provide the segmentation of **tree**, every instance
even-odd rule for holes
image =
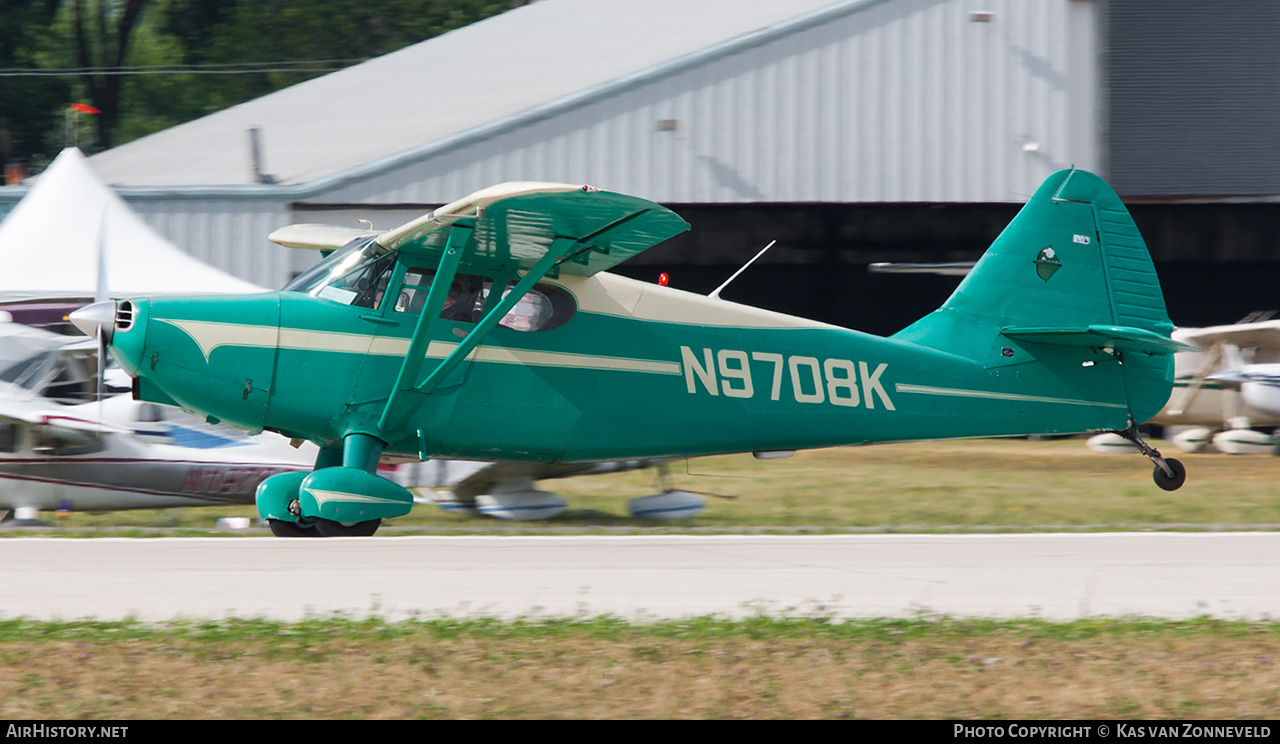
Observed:
[[[87,70],[81,76],[88,89],[91,101],[100,112],[96,120],[100,147],[107,148],[112,146],[112,133],[120,117],[120,97],[123,77],[117,74],[128,56],[130,36],[147,0],[73,0],[73,23],[77,56],[80,68]]]
[[[243,65],[250,68],[252,63],[306,63],[310,71],[289,70],[278,64],[273,72],[192,76],[190,83],[200,93],[194,96],[199,107],[186,118],[193,118],[249,100],[341,67],[379,56],[511,9],[512,0],[386,0],[376,3],[356,3],[328,0],[168,0],[159,29],[176,40],[183,54],[182,63],[190,65]]]
[[[512,8],[512,0],[387,0],[377,3],[352,3],[347,0],[0,0],[0,68],[22,70],[23,77],[0,77],[0,156],[34,158],[62,140],[62,118],[70,102],[86,100],[101,112],[94,117],[97,141],[88,150],[107,148],[429,38]]]
[[[69,92],[68,80],[55,77],[27,77],[7,76],[0,79],[0,162],[5,164],[16,161],[31,162],[42,158],[49,149],[46,142],[50,132],[58,129]],[[9,70],[33,70],[41,66],[41,57],[49,47],[54,21],[60,4],[59,0],[1,0],[0,5],[0,67]]]

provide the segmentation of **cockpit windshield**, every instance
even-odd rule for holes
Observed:
[[[294,291],[348,305],[370,308],[376,308],[380,303],[395,265],[395,254],[379,245],[376,240],[365,238],[348,244],[286,284],[282,291]]]

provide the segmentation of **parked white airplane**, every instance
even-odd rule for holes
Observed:
[[[1254,411],[1259,411],[1271,418],[1280,418],[1280,363],[1236,364],[1229,369],[1210,375],[1209,380],[1238,391],[1244,406]],[[1258,443],[1259,447],[1271,446],[1273,452],[1280,453],[1275,441],[1275,437],[1268,437],[1264,442],[1260,436]],[[1217,437],[1214,444],[1218,444]]]
[[[0,324],[0,510],[16,521],[36,520],[39,510],[100,511],[252,502],[257,483],[275,473],[310,468],[316,453],[293,448],[282,438],[252,438],[207,425],[176,410],[136,401],[108,386],[101,400],[96,402],[95,344],[5,321]]]
[[[1268,373],[1280,372],[1280,320],[1246,320],[1236,324],[1178,329],[1172,333],[1174,339],[1199,348],[1200,352],[1180,352],[1175,355],[1175,388],[1164,408],[1147,423],[1181,428],[1172,438],[1173,444],[1187,451],[1197,451],[1210,445],[1227,454],[1267,453],[1274,449],[1274,436],[1252,428],[1280,426],[1280,388],[1267,384]],[[1096,450],[1118,447],[1128,447],[1128,443],[1101,435],[1090,440],[1090,446]]]
[[[1280,419],[1280,363],[1275,362],[1261,363],[1245,363],[1238,353],[1229,356],[1230,362],[1227,369],[1210,375],[1208,379],[1229,388],[1239,391],[1244,404],[1252,410],[1261,412],[1267,416]]]
[[[663,461],[637,459],[569,464],[545,464],[522,462],[485,462],[450,460],[437,460],[400,464],[389,477],[407,488],[434,488],[430,496],[414,499],[421,504],[433,503],[446,511],[525,521],[550,519],[567,509],[567,501],[560,495],[535,489],[534,482],[538,480],[618,472],[662,466]],[[631,516],[655,519],[674,519],[694,516],[703,510],[706,501],[700,494],[667,488],[659,494],[628,499],[628,511]]]

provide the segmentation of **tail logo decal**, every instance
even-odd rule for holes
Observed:
[[[1062,265],[1058,259],[1056,253],[1052,247],[1046,247],[1041,250],[1033,263],[1036,265],[1036,273],[1043,281],[1047,282],[1056,272]]]

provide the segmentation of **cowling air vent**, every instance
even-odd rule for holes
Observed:
[[[130,301],[126,300],[118,304],[115,316],[115,330],[121,332],[126,332],[131,329],[134,321],[135,309]]]

